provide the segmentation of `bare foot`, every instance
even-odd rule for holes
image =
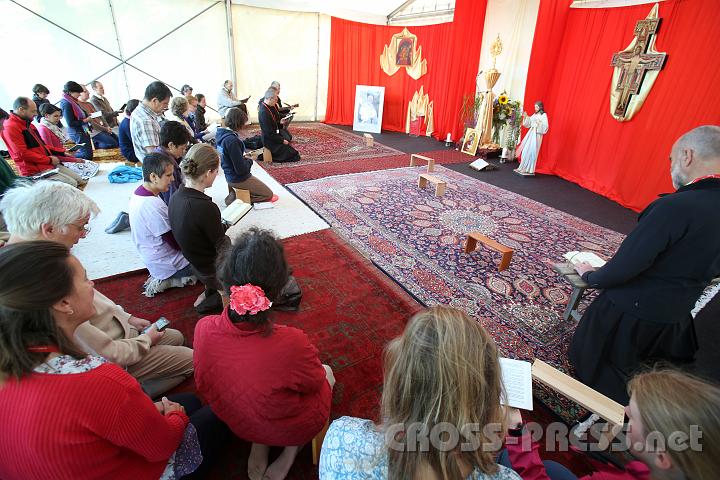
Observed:
[[[289,472],[289,471],[293,464],[299,450],[300,446],[290,446],[285,448],[278,458],[267,468],[263,477],[263,480],[281,480],[285,479]]]
[[[253,443],[251,449],[248,461],[248,476],[250,480],[262,480],[267,468],[269,450],[269,446],[260,444]]]
[[[205,292],[203,291],[197,298],[193,306],[196,307],[205,299]]]

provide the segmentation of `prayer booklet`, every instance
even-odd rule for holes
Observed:
[[[577,265],[578,263],[585,262],[589,263],[593,268],[599,268],[605,265],[606,261],[593,252],[577,251],[567,252],[564,256],[564,258],[574,265]]]
[[[103,115],[102,111],[97,111],[90,114],[90,118],[97,118],[102,116]]]
[[[231,226],[235,224],[249,212],[252,207],[251,204],[245,203],[238,199],[236,199],[226,208],[222,211],[221,216],[223,223]]]
[[[487,171],[498,169],[497,168],[497,167],[491,164],[490,164],[481,158],[480,158],[469,164],[470,168],[472,168],[478,171],[488,170]]]
[[[500,357],[500,363],[502,374],[502,379],[505,389],[507,395],[507,399],[501,397],[501,404],[529,411],[533,410],[532,379],[532,370],[530,362]]]

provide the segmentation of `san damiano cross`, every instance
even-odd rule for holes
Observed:
[[[614,78],[611,103],[615,103],[612,113],[615,118],[621,121],[629,120],[641,105],[654,81],[645,82],[646,74],[653,71],[657,72],[663,67],[667,54],[654,51],[655,36],[661,19],[657,17],[657,5],[646,19],[638,21],[634,30],[635,37],[634,45],[623,51],[613,54],[611,65],[617,68]],[[642,98],[634,111],[628,115],[628,108],[631,102],[631,96],[640,94],[643,89],[645,91]],[[651,18],[655,12],[655,18]]]

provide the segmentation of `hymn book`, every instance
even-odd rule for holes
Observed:
[[[603,267],[607,262],[593,252],[588,252],[573,251],[567,252],[564,256],[564,258],[574,265],[584,262],[589,263],[592,267],[597,268]]]
[[[507,398],[501,398],[501,404],[529,411],[533,409],[532,382],[532,370],[530,362],[500,357],[501,374]]]
[[[238,199],[235,199],[228,207],[223,210],[221,214],[222,222],[226,224],[231,226],[235,224],[249,212],[252,207],[252,205],[248,203],[245,203]]]

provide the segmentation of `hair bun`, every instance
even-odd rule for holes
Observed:
[[[198,164],[194,160],[189,158],[182,159],[182,161],[180,166],[183,172],[188,175],[193,176],[197,173],[198,168]]]

